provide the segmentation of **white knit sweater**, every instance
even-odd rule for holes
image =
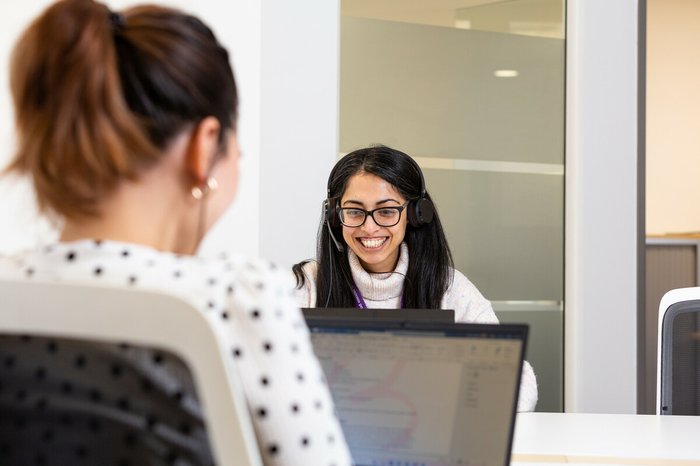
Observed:
[[[409,258],[408,247],[402,242],[398,263],[393,273],[376,274],[367,272],[361,265],[358,257],[349,249],[348,257],[354,282],[365,301],[368,308],[399,308],[403,289],[404,277],[408,267]],[[455,309],[455,322],[474,323],[499,323],[490,303],[462,273],[453,269],[453,279],[441,302],[441,309]],[[523,367],[518,407],[518,411],[534,411],[538,396],[536,377],[530,364],[526,360]],[[316,276],[318,267],[316,262],[310,262],[304,265],[303,270],[306,279],[302,288],[297,290],[297,297],[300,307],[316,307]]]

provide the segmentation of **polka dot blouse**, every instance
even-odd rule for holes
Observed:
[[[293,284],[287,272],[263,261],[238,258],[204,259],[161,252],[144,246],[107,241],[84,240],[47,246],[43,249],[0,259],[0,278],[108,285],[163,291],[178,295],[194,305],[215,325],[225,329],[230,360],[240,376],[263,460],[266,465],[298,465],[343,466],[352,463],[320,365],[313,353],[307,328],[292,294]],[[92,349],[83,342],[55,341],[48,338],[4,336],[0,342],[0,430],[35,428],[37,437],[29,464],[52,464],[52,445],[71,445],[71,464],[98,464],[95,459],[106,453],[90,451],[90,437],[119,431],[103,419],[118,419],[120,427],[129,424],[146,432],[156,432],[180,445],[179,449],[163,451],[161,464],[211,464],[206,452],[197,452],[197,438],[205,436],[202,417],[194,388],[184,365],[173,355],[127,345],[95,345]],[[63,409],[59,423],[80,423],[86,429],[82,438],[57,443],[62,431],[47,426],[34,425],[26,413],[49,410],[56,403],[75,407],[79,414],[73,419],[66,415],[71,409]],[[132,419],[140,393],[161,391],[167,401],[153,413]],[[81,376],[89,366],[102,372],[103,382],[87,386]],[[0,438],[0,464],[12,464],[13,446]],[[119,432],[121,445],[137,447],[141,439],[126,430]],[[117,457],[109,464],[142,464]],[[22,354],[32,354],[32,365],[23,364]],[[35,411],[17,409],[30,404]],[[18,386],[7,381],[26,380]],[[12,371],[25,377],[9,377]]]

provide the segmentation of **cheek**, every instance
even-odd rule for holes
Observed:
[[[353,241],[352,238],[353,229],[343,226],[342,229],[342,234],[344,239],[347,244],[352,244]]]
[[[403,241],[406,232],[407,224],[405,218],[402,217],[401,221],[395,226],[391,228],[391,231],[393,236],[393,240],[399,242]]]

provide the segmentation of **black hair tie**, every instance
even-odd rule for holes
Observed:
[[[122,32],[126,25],[126,19],[122,13],[110,11],[109,14],[109,20],[111,25],[114,32]]]

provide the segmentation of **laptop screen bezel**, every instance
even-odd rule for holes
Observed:
[[[455,320],[455,312],[451,309],[407,309],[385,308],[371,308],[367,309],[351,308],[301,308],[303,314],[306,319],[332,319],[341,320],[349,322],[371,320],[369,321],[420,322],[426,322],[453,323]]]
[[[479,336],[487,336],[491,338],[516,339],[522,341],[519,362],[511,411],[510,425],[508,435],[508,442],[504,458],[504,466],[510,465],[515,427],[515,423],[519,398],[522,375],[522,369],[525,358],[529,328],[528,324],[492,324],[417,322],[398,318],[394,320],[346,319],[308,316],[306,319],[309,329],[312,334],[319,329],[327,330],[350,331],[374,331],[378,332],[411,331],[436,333],[448,335]]]

